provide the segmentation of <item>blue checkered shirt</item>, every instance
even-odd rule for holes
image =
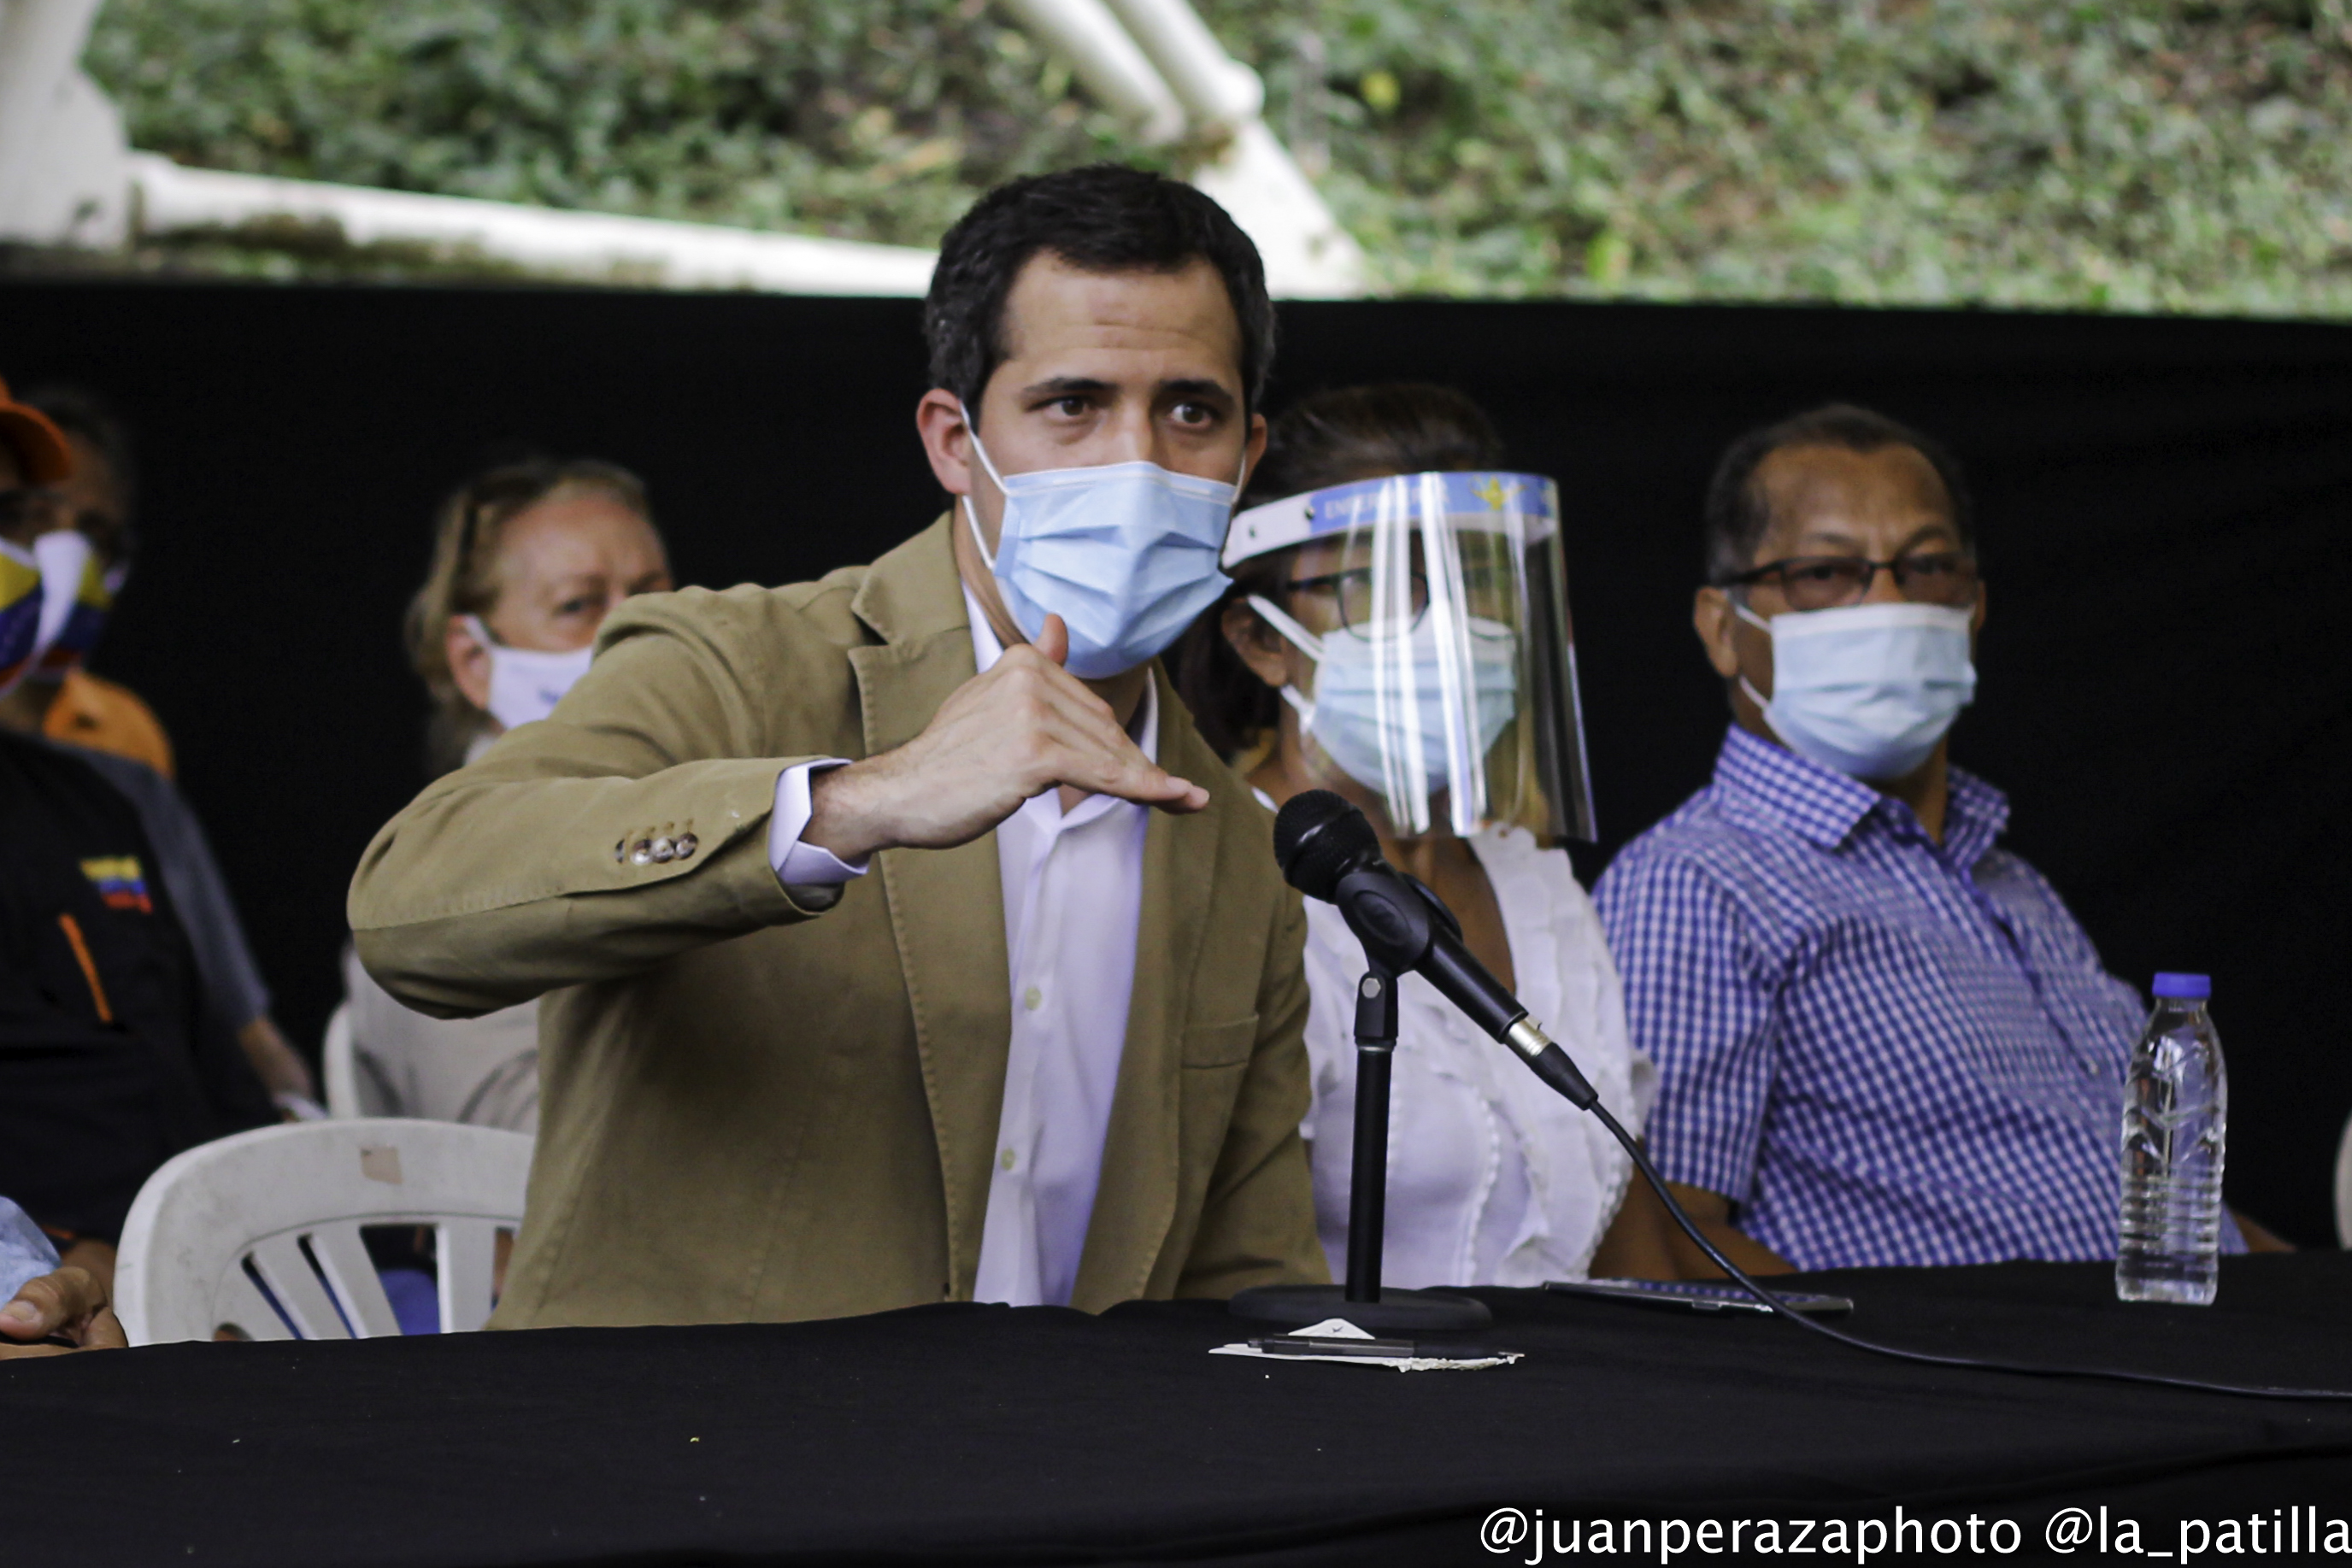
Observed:
[[[1742,1229],[1801,1268],[2113,1258],[2116,1252],[2122,1075],[2146,1011],[2135,990],[2105,973],[2091,942],[2044,878],[1995,842],[2009,819],[2005,795],[1954,768],[1942,845],[1932,841],[1906,805],[1735,727],[1720,750],[1712,784],[1619,852],[1595,891],[1609,945],[1622,973],[1633,1041],[1657,1062],[1663,1081],[1647,1134],[1667,1177],[1730,1197]]]

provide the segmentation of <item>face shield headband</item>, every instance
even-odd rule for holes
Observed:
[[[1262,620],[1315,663],[1311,692],[1285,688],[1313,765],[1335,782],[1345,779],[1380,797],[1395,832],[1420,836],[1442,821],[1464,836],[1495,825],[1520,825],[1547,838],[1594,836],[1555,486],[1540,475],[1445,472],[1380,477],[1284,498],[1236,516],[1222,557],[1228,569],[1255,557],[1286,553],[1283,586],[1250,601]]]

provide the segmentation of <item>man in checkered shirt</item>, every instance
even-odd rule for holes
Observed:
[[[2115,1256],[2122,1075],[2146,1009],[2137,991],[2104,972],[2094,946],[2045,879],[1998,842],[2010,810],[2000,790],[1948,763],[1944,731],[1973,691],[1972,643],[1984,613],[1968,497],[1954,462],[1936,444],[1873,413],[1831,406],[1742,437],[1719,464],[1706,504],[1708,582],[1696,596],[1695,624],[1735,713],[1710,785],[1621,852],[1595,890],[1610,946],[1622,972],[1633,1038],[1663,1074],[1648,1134],[1679,1198],[1734,1260],[1759,1270]],[[1777,651],[1785,689],[1774,701]]]

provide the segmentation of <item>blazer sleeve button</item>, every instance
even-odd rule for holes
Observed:
[[[631,849],[629,858],[631,862],[641,866],[652,863],[654,859],[652,841],[648,839],[639,839]]]
[[[690,858],[698,848],[698,841],[695,834],[688,832],[678,835],[673,841],[673,849],[676,859],[682,860]]]

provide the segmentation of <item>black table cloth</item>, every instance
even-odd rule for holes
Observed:
[[[2352,1404],[2289,1404],[2115,1384],[1916,1367],[1830,1345],[1779,1322],[1695,1316],[1530,1291],[1487,1291],[1497,1323],[1473,1338],[1527,1353],[1518,1365],[1465,1374],[1212,1356],[1209,1348],[1257,1332],[1209,1303],[1135,1303],[1103,1314],[953,1305],[807,1324],[494,1333],[325,1344],[188,1344],[0,1365],[0,1559],[64,1567],[114,1563],[362,1564],[1122,1561],[1527,1563],[1530,1546],[1490,1555],[1477,1533],[1490,1510],[1508,1504],[1551,1520],[1963,1517],[2016,1521],[2025,1561],[2042,1560],[2047,1519],[2063,1505],[2138,1521],[2146,1547],[2170,1549],[2178,1518],[2352,1516]],[[2226,1260],[2220,1302],[2206,1310],[2117,1304],[2105,1266],[2043,1265],[1816,1274],[1790,1282],[1853,1296],[1852,1331],[1934,1351],[2127,1366],[2202,1377],[2352,1388],[2352,1257],[2309,1254]]]

